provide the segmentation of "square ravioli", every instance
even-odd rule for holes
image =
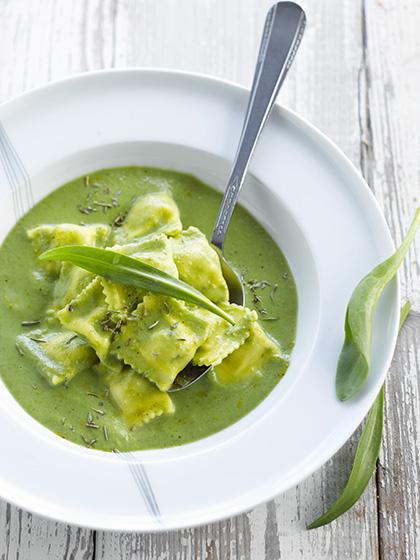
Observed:
[[[208,324],[199,314],[194,312],[193,305],[189,307],[180,300],[153,294],[149,294],[144,297],[143,301],[132,314],[134,318],[122,326],[120,333],[116,335],[113,348],[117,356],[139,373],[143,374],[157,385],[161,391],[165,391],[169,389],[177,375],[192,359],[197,349],[207,336],[208,332]]]
[[[229,324],[228,322],[221,318],[204,310],[200,311],[207,319],[209,326],[209,334],[207,338],[198,349],[193,359],[193,364],[198,366],[209,365],[218,365],[230,354],[242,345],[250,335],[252,323],[257,320],[257,313],[245,307],[234,304],[220,304],[220,307],[228,313],[235,321],[234,325]]]
[[[110,320],[110,312],[103,293],[101,281],[100,277],[95,277],[89,285],[74,299],[56,314],[63,326],[76,333],[86,340],[92,347],[95,351],[100,361],[116,370],[120,370],[121,366],[118,360],[110,353],[111,343],[114,332],[107,326]]]
[[[95,353],[91,347],[83,340],[72,332],[63,330],[53,331],[38,329],[29,333],[17,336],[17,344],[24,357],[28,356],[36,366],[41,375],[47,380],[50,385],[55,386],[59,385],[70,380],[80,372],[92,366],[97,360]]]
[[[165,192],[157,192],[153,193],[149,193],[137,198],[128,213],[124,223],[115,234],[115,241],[119,243],[146,236],[152,233],[165,233],[168,235],[176,234],[182,230],[182,226],[178,207],[172,197]]]
[[[239,348],[229,355],[218,365],[214,369],[214,375],[217,382],[221,384],[231,384],[245,382],[255,375],[259,375],[267,362],[273,359],[284,360],[280,348],[276,342],[266,334],[258,322],[253,322],[251,328],[251,332],[248,338]]]
[[[129,430],[142,425],[163,414],[170,414],[175,411],[175,407],[171,399],[168,394],[159,390],[156,385],[143,376],[138,374],[131,367],[126,367],[119,373],[115,373],[111,372],[104,377],[104,381],[109,388],[111,397],[113,401],[120,410],[126,424]]]
[[[111,231],[109,226],[102,224],[81,225],[63,223],[65,224],[47,224],[38,226],[27,231],[27,234],[32,243],[35,254],[38,256],[49,249],[67,245],[84,245],[100,247],[104,247]],[[59,274],[61,267],[61,263],[52,261],[42,261],[42,265],[46,270],[52,274]]]
[[[215,249],[211,246],[206,237],[200,230],[192,226],[170,239],[172,247],[174,259],[179,273],[179,278],[197,289],[215,303],[227,302],[229,297],[228,288],[222,273],[219,257]]]

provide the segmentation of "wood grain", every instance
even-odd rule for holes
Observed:
[[[94,546],[94,536],[92,532],[81,529],[72,528],[62,524],[40,518],[3,502],[0,507],[0,559],[5,560],[24,560],[28,559],[41,560],[47,559],[56,560],[62,559],[89,560],[93,558]]]
[[[248,513],[204,527],[154,535],[95,533],[44,520],[0,501],[0,559],[88,559],[103,560],[130,559],[263,559],[333,559],[416,558],[419,547],[419,375],[420,354],[414,343],[420,332],[418,316],[412,317],[402,335],[387,388],[387,420],[384,450],[376,486],[373,480],[360,502],[346,515],[328,527],[307,533],[305,526],[334,500],[344,483],[354,451],[355,437],[323,468],[294,489]],[[417,32],[420,15],[416,0],[340,0],[302,0],[308,16],[308,27],[298,56],[281,94],[281,102],[292,107],[329,135],[366,174],[386,215],[396,239],[400,239],[418,199],[419,108],[418,103],[420,36]],[[249,85],[264,16],[273,0],[72,0],[0,0],[0,21],[4,22],[0,39],[0,101],[31,88],[81,71],[128,66],[158,66],[204,72]],[[419,271],[413,252],[402,273],[403,289],[419,311],[420,297]]]
[[[420,4],[416,1],[385,0],[381,3],[366,1],[365,11],[366,91],[370,119],[369,134],[372,145],[368,159],[372,186],[397,242],[402,238],[420,201],[419,174],[420,130],[420,109],[417,100],[420,83],[420,35],[417,28],[420,18]],[[401,270],[400,277],[403,296],[412,300],[414,312],[403,332],[386,385],[386,417],[384,441],[377,477],[378,488],[380,553],[383,560],[413,560],[420,557],[420,396],[419,378],[420,364],[420,270],[419,266],[420,242],[418,238]]]

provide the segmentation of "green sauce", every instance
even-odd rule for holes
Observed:
[[[41,272],[26,233],[28,229],[43,223],[112,223],[129,205],[132,198],[148,192],[169,188],[180,209],[184,228],[194,224],[210,237],[222,196],[192,176],[166,170],[132,167],[104,170],[91,174],[87,186],[84,178],[77,179],[61,187],[42,200],[16,224],[0,248],[0,374],[13,396],[28,413],[42,424],[60,436],[81,445],[91,445],[96,449],[111,450],[116,448],[120,451],[170,447],[194,441],[219,431],[234,423],[258,405],[271,391],[285,372],[268,366],[261,377],[255,378],[246,386],[220,386],[205,377],[188,389],[172,395],[177,410],[173,415],[163,416],[131,432],[127,432],[103,385],[93,371],[84,372],[71,381],[68,386],[50,387],[41,377],[30,362],[19,354],[15,346],[16,336],[26,330],[20,323],[42,318],[51,296],[52,282]],[[255,293],[263,299],[256,307],[263,305],[268,317],[279,319],[260,322],[266,330],[278,341],[285,353],[291,353],[294,343],[297,312],[297,296],[295,284],[286,260],[273,240],[246,210],[238,206],[233,217],[226,244],[226,256],[233,266],[242,273],[246,282],[267,281],[270,285],[252,290],[247,285],[247,306],[255,308]],[[86,427],[88,412],[101,428],[96,430]],[[92,202],[109,201],[112,196],[116,199],[115,207],[108,208]],[[85,209],[95,207],[95,213]],[[100,415],[93,408],[104,412]]]

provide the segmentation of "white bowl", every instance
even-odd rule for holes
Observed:
[[[348,159],[320,132],[292,112],[276,106],[262,136],[241,195],[241,202],[265,226],[287,257],[297,283],[299,303],[296,345],[287,375],[258,407],[233,426],[202,440],[179,447],[116,455],[87,449],[63,440],[30,418],[0,382],[0,440],[3,448],[0,464],[0,491],[2,498],[37,513],[74,524],[103,529],[155,531],[202,524],[247,510],[296,484],[320,467],[348,438],[367,413],[383,381],[396,343],[399,309],[398,283],[393,283],[380,302],[376,315],[371,375],[361,396],[343,404],[336,399],[334,386],[336,362],[342,344],[345,309],[353,288],[363,275],[394,250],[386,223],[367,185]],[[0,170],[2,202],[0,209],[0,240],[4,238],[19,216],[37,201],[66,181],[100,168],[127,165],[159,166],[192,173],[222,191],[238,141],[248,93],[244,88],[204,76],[157,70],[124,70],[85,74],[27,93],[0,107]]]

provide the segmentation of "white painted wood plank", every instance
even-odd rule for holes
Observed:
[[[368,154],[372,185],[396,240],[400,241],[420,200],[419,174],[420,170],[420,108],[417,100],[420,87],[420,4],[415,0],[384,0],[380,2],[366,0],[367,98],[371,118],[367,131],[374,148]],[[420,557],[420,350],[418,342],[420,337],[420,272],[419,264],[420,240],[417,236],[417,241],[403,267],[400,276],[403,295],[411,300],[416,311],[401,335],[401,340],[386,385],[386,420],[383,450],[381,456],[381,467],[378,472],[379,520],[381,558],[385,560],[397,559],[412,560]]]
[[[46,520],[0,501],[0,560],[61,560],[65,559],[80,560],[89,560],[93,558],[94,546],[94,536],[93,532],[70,527],[66,525]]]

